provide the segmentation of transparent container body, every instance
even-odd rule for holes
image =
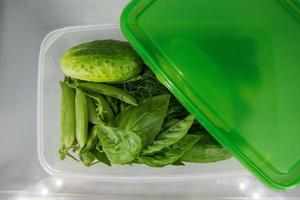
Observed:
[[[191,179],[202,177],[245,174],[245,171],[235,159],[231,159],[214,163],[202,164],[186,164],[186,166],[170,166],[162,168],[153,168],[142,165],[134,165],[114,166],[110,167],[103,165],[95,165],[88,168],[77,162],[69,158],[63,161],[60,160],[58,154],[60,138],[60,97],[61,93],[60,89],[59,82],[64,76],[60,68],[60,60],[62,55],[65,51],[73,46],[84,42],[107,39],[126,40],[121,31],[118,25],[106,25],[104,26],[96,25],[94,26],[85,26],[69,27],[53,31],[45,37],[41,45],[39,60],[38,95],[38,156],[41,164],[45,171],[52,175],[67,177],[72,177],[89,178],[103,180],[134,181],[164,181],[172,179],[174,180]]]

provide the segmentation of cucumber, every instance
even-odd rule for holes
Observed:
[[[76,79],[94,82],[115,82],[124,81],[136,77],[139,73],[141,71],[143,62],[130,45],[129,43],[115,40],[98,40],[90,42],[84,43],[73,47],[65,52],[61,60],[61,68],[65,75]]]

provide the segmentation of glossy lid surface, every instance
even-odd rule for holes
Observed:
[[[277,188],[286,189],[296,185],[300,180],[300,0],[250,0],[213,0],[134,0],[123,11],[121,22],[122,29],[125,35],[136,50],[162,81],[181,102],[211,134],[251,171],[267,184]]]

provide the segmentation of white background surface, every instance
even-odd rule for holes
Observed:
[[[50,31],[67,26],[87,24],[106,23],[117,23],[122,9],[130,0],[18,0],[0,0],[0,136],[0,199],[44,199],[48,198],[57,199],[189,199],[300,199],[300,187],[288,192],[273,191],[260,184],[255,178],[250,175],[239,177],[230,176],[203,178],[196,181],[190,181],[155,183],[139,183],[105,182],[70,179],[62,179],[55,177],[51,177],[43,171],[37,159],[36,122],[36,105],[37,73],[39,46],[43,37]]]

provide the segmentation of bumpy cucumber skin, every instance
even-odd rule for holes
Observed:
[[[62,58],[61,63],[61,68],[65,75],[74,78],[87,81],[96,82],[115,82],[127,80],[132,78],[136,76],[141,71],[143,62],[130,45],[129,43],[120,41],[112,40],[96,40],[96,41],[84,43],[74,47],[65,52]]]

